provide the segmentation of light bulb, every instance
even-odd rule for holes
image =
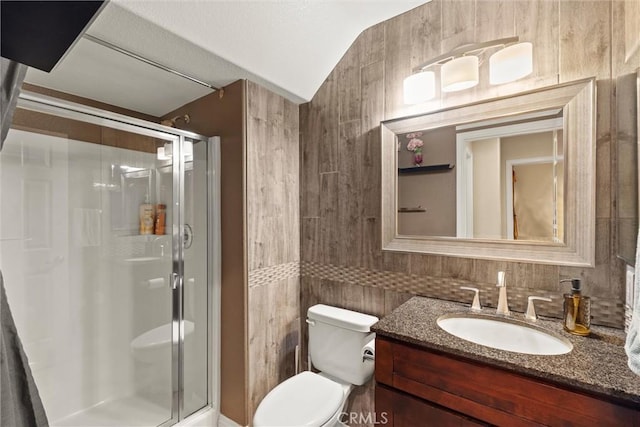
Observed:
[[[424,71],[412,75],[404,79],[403,85],[404,93],[404,104],[416,104],[424,102],[434,98],[435,96],[435,74],[431,71]]]
[[[479,80],[478,62],[478,57],[473,55],[456,58],[442,65],[441,72],[441,87],[444,92],[452,92],[467,89],[473,87],[478,84]]]
[[[494,85],[506,83],[514,81],[524,77],[532,73],[533,68],[532,51],[532,43],[528,42],[524,42],[511,45],[494,53],[490,58],[490,83]]]

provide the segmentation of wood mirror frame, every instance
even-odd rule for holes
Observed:
[[[395,119],[381,122],[382,251],[413,252],[469,258],[491,259],[574,266],[595,266],[595,148],[595,79],[587,79],[465,105],[431,112],[421,115]],[[560,107],[563,111],[565,159],[565,188],[564,195],[565,217],[565,230],[564,243],[560,244],[545,242],[502,240],[464,239],[452,237],[429,237],[398,235],[398,214],[397,193],[398,177],[397,152],[397,136],[411,131],[424,130],[510,116]]]

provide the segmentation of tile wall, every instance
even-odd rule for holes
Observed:
[[[622,328],[624,320],[624,287],[625,263],[617,257],[617,200],[616,77],[634,72],[640,65],[640,15],[635,1],[511,1],[435,0],[429,3],[366,30],[353,44],[310,102],[300,107],[301,190],[301,317],[309,306],[320,301],[380,315],[385,314],[411,295],[417,294],[466,301],[468,296],[457,291],[458,285],[472,283],[480,286],[483,304],[496,304],[495,277],[498,270],[506,270],[513,309],[523,311],[526,294],[561,296],[560,278],[581,277],[586,291],[597,305],[594,322]],[[597,78],[597,145],[596,268],[581,268],[400,253],[382,252],[380,240],[380,153],[379,122],[386,120],[590,77]],[[437,96],[433,101],[415,106],[404,106],[402,96],[402,81],[416,65],[463,44],[486,41],[514,35],[534,44],[534,70],[532,75],[519,81],[495,87],[489,86],[487,66],[481,67],[480,84],[471,90]],[[351,402],[352,407],[371,408],[371,393],[358,391]],[[561,307],[541,305],[541,314],[561,313]],[[303,343],[306,339],[306,329],[303,324]]]

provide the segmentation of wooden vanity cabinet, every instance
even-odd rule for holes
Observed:
[[[376,339],[375,394],[376,420],[387,421],[386,426],[406,427],[429,426],[476,426],[480,425],[517,426],[580,426],[599,427],[603,426],[622,427],[640,426],[640,408],[632,403],[601,398],[478,362],[388,339],[379,335]]]

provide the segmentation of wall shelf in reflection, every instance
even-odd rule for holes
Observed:
[[[415,166],[416,167],[400,168],[398,169],[398,173],[401,174],[425,173],[444,172],[448,171],[454,168],[455,164],[433,164],[435,165]]]
[[[398,210],[399,213],[409,213],[422,212],[426,212],[426,209],[420,206],[416,207],[400,207]]]

